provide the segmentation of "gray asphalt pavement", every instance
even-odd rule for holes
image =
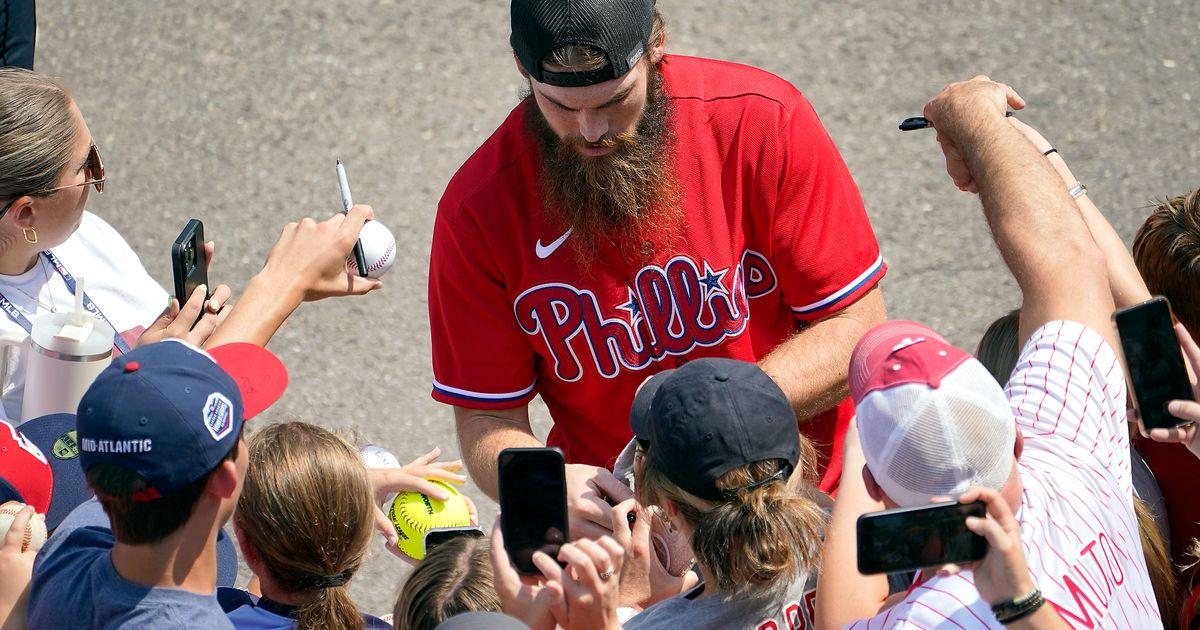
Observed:
[[[435,445],[456,456],[450,411],[428,398],[431,372],[426,306],[426,270],[435,204],[453,172],[514,106],[521,83],[508,48],[508,3],[504,0],[187,1],[179,0],[40,2],[37,69],[63,78],[72,89],[110,168],[109,186],[91,207],[124,233],[156,279],[170,287],[169,244],[189,217],[202,218],[219,251],[212,278],[238,288],[257,270],[283,223],[302,216],[325,216],[338,209],[334,157],[346,163],[357,202],[370,204],[397,236],[400,256],[382,291],[366,297],[305,305],[270,345],[288,364],[293,380],[285,398],[257,422],[304,419],[387,445],[406,462]],[[659,0],[668,22],[668,52],[728,59],[771,70],[800,86],[820,114],[860,185],[891,270],[883,286],[892,316],[922,320],[970,348],[990,321],[1018,304],[1019,296],[989,238],[975,200],[949,184],[931,132],[902,134],[895,129],[945,83],[983,72],[1014,85],[1030,102],[1023,119],[1040,128],[1062,153],[1128,242],[1152,200],[1200,186],[1200,47],[1195,45],[1200,5],[1193,0],[965,0],[960,2]],[[351,589],[365,611],[388,612],[407,568],[379,546]],[[489,524],[495,508],[473,489]]]

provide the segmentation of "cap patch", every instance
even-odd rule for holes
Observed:
[[[56,459],[63,460],[69,460],[77,458],[80,452],[77,440],[77,434],[75,430],[72,430],[59,436],[52,445],[51,453]]]
[[[203,419],[207,429],[215,441],[219,441],[226,437],[231,432],[233,425],[233,404],[227,397],[218,392],[214,392],[208,396],[203,413]]]

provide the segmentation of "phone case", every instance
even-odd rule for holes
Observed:
[[[204,239],[203,222],[194,218],[189,220],[172,245],[171,249],[174,293],[182,308],[196,287],[202,284],[207,285],[207,258],[204,248]]]
[[[552,557],[557,556],[557,546],[569,540],[566,498],[565,461],[561,450],[554,448],[510,448],[502,451],[498,457],[501,527],[509,557],[519,573],[529,575],[542,574],[532,562],[533,551],[542,550]]]
[[[1117,311],[1112,315],[1118,331],[1128,373],[1127,378],[1142,425],[1147,429],[1176,427],[1188,422],[1171,415],[1165,408],[1170,400],[1193,400],[1193,392],[1181,349],[1173,328],[1173,320],[1169,302],[1161,295],[1141,303]]]

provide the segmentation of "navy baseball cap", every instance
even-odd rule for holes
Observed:
[[[87,485],[84,473],[78,462],[79,454],[75,414],[59,413],[31,419],[21,424],[18,430],[43,453],[51,471],[53,480],[53,490],[49,506],[45,516],[48,529],[56,529],[63,519],[76,507],[94,495]]]
[[[646,51],[653,28],[656,0],[513,0],[511,6],[511,45],[518,60],[532,78],[540,83],[565,87],[578,87],[596,84],[623,76],[636,65]],[[541,67],[546,54],[560,47],[571,44],[588,46],[602,53],[609,60],[605,66],[596,70],[580,72],[552,72]]]
[[[783,473],[789,476],[799,461],[800,439],[796,417],[789,400],[776,383],[754,363],[722,358],[704,358],[691,361],[681,367],[654,375],[643,384],[636,395],[631,412],[631,428],[636,438],[649,441],[648,462],[679,487],[697,497],[714,501],[722,499],[727,492],[716,486],[716,481],[730,470],[755,462],[776,459],[785,459],[791,467]]]
[[[76,415],[80,462],[84,471],[99,463],[117,464],[141,475],[150,487],[134,496],[134,501],[149,501],[174,493],[209,473],[228,455],[239,439],[244,421],[276,401],[286,388],[287,371],[277,357],[260,346],[242,343],[225,345],[206,352],[179,340],[168,340],[135,349],[117,359],[101,373],[82,398]]]

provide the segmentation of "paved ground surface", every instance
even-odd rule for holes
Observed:
[[[435,445],[456,454],[449,411],[429,399],[430,368],[425,275],[435,203],[453,172],[514,106],[520,83],[507,47],[507,2],[499,0],[262,1],[102,0],[95,2],[41,2],[37,69],[64,78],[73,89],[111,170],[109,189],[92,207],[122,231],[163,286],[170,286],[168,245],[188,217],[200,217],[219,248],[215,278],[238,288],[256,271],[283,222],[304,216],[324,216],[338,208],[334,156],[347,162],[357,201],[374,205],[379,218],[397,234],[401,255],[382,292],[360,299],[313,304],[298,312],[271,345],[292,370],[292,387],[265,420],[306,419],[388,445],[406,461]],[[1029,99],[1028,121],[1041,128],[1062,152],[1128,241],[1153,199],[1200,186],[1200,49],[1194,45],[1200,5],[1191,0],[1024,0],[955,2],[660,0],[668,22],[670,51],[740,61],[773,71],[799,86],[817,108],[859,183],[891,269],[884,285],[891,315],[928,321],[955,342],[971,346],[990,320],[1016,305],[1019,296],[990,242],[975,201],[949,184],[930,133],[899,134],[895,126],[947,82],[984,72],[1012,83]],[[389,611],[406,566],[378,548],[351,589],[363,608],[375,612]]]

